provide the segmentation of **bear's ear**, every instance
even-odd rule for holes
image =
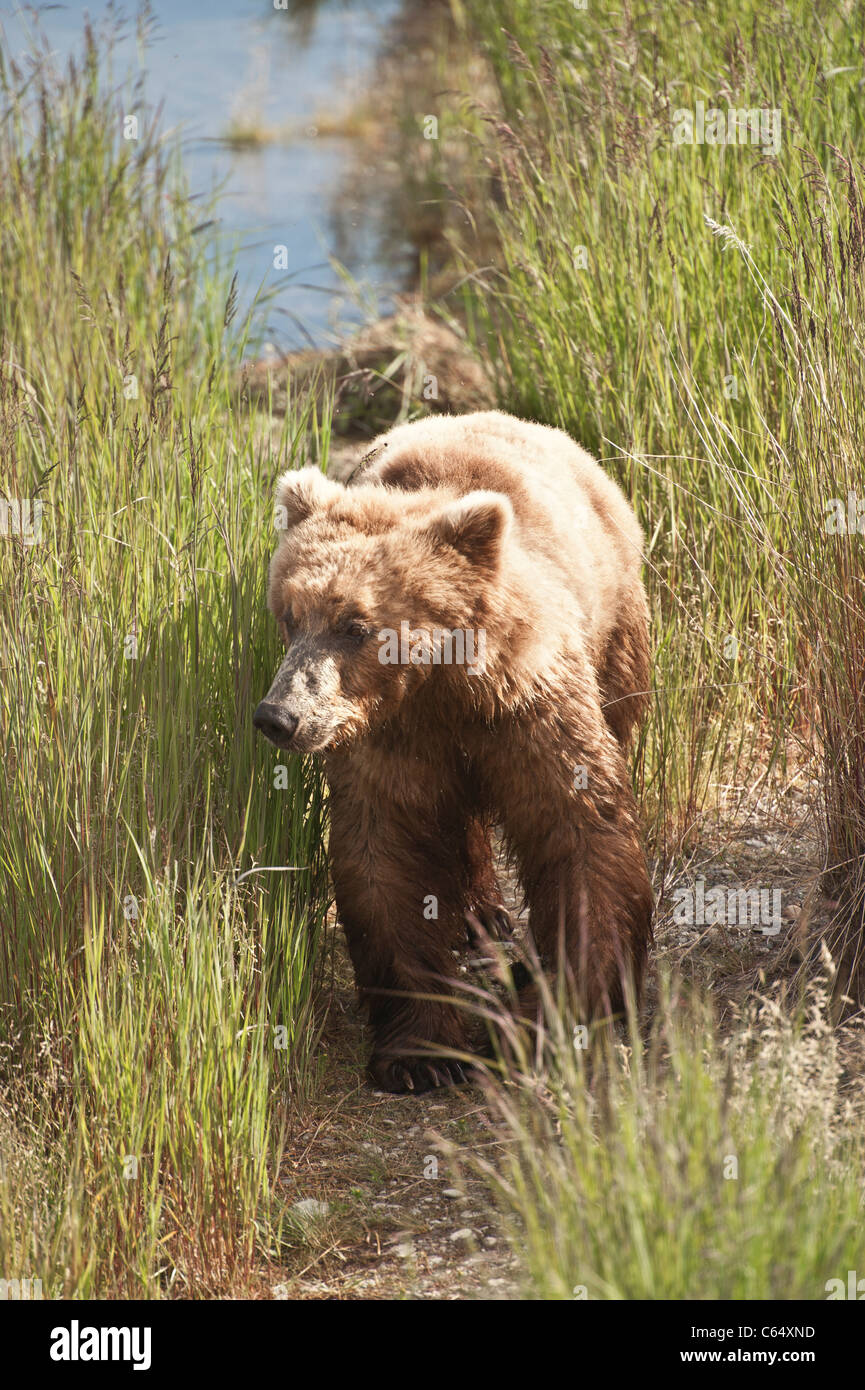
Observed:
[[[473,564],[492,568],[498,561],[506,534],[513,521],[513,512],[509,499],[501,493],[479,490],[467,494],[450,504],[434,518],[429,528],[432,534],[455,549]]]
[[[280,530],[297,524],[341,495],[344,490],[341,485],[329,479],[316,467],[312,466],[297,470],[289,470],[281,476],[277,483],[276,500],[277,525]]]

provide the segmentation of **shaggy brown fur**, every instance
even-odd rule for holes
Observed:
[[[280,748],[324,752],[331,804],[330,854],[337,905],[375,1038],[370,1073],[381,1088],[421,1090],[462,1077],[446,1050],[466,1048],[465,1011],[454,1002],[454,951],[464,939],[466,914],[487,930],[506,923],[489,847],[489,823],[497,821],[518,867],[536,950],[548,970],[563,968],[585,1014],[620,1011],[629,984],[639,987],[651,934],[652,898],[624,754],[632,731],[645,708],[649,671],[647,606],[640,576],[642,535],[627,501],[595,461],[563,433],[494,411],[402,425],[376,441],[366,468],[348,489],[309,469],[283,475],[277,497],[283,533],[271,567],[269,601],[288,645],[286,658],[254,718]],[[407,622],[413,632],[439,629],[482,631],[487,645],[482,669],[422,662],[382,664],[382,633]]]

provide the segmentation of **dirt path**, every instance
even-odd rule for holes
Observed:
[[[514,1297],[516,1266],[482,1183],[469,1175],[459,1156],[485,1156],[497,1142],[489,1127],[481,1089],[453,1088],[417,1096],[391,1096],[371,1091],[363,1074],[369,1042],[356,1001],[347,955],[339,934],[331,942],[337,979],[322,1042],[323,1075],[316,1102],[292,1140],[281,1175],[298,1218],[292,1274],[274,1293],[285,1298],[430,1298],[441,1299]]]
[[[334,981],[320,1052],[321,1071],[314,1103],[307,1108],[285,1156],[281,1176],[296,1221],[290,1257],[280,1283],[270,1282],[269,1296],[280,1298],[437,1299],[519,1299],[519,1265],[481,1179],[471,1174],[470,1159],[493,1158],[500,1140],[491,1128],[482,1090],[462,1087],[410,1097],[373,1093],[364,1072],[369,1041],[356,1000],[351,970],[341,932],[333,925],[330,936]],[[753,992],[763,993],[782,977],[791,982],[799,961],[815,948],[830,912],[815,888],[820,851],[804,799],[796,794],[787,804],[751,808],[753,814],[730,829],[681,871],[680,883],[700,877],[727,889],[769,884],[781,888],[785,911],[783,931],[771,937],[749,927],[681,927],[672,922],[670,881],[658,912],[654,963],[673,967],[711,991],[718,1001],[720,1019]],[[518,903],[514,881],[500,866],[500,878],[508,908],[516,915]],[[649,1017],[657,1001],[656,969],[651,970],[645,1006]]]

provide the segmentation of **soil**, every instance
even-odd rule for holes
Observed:
[[[312,349],[245,366],[238,377],[238,392],[262,407],[261,425],[276,434],[289,402],[313,398],[321,414],[326,399],[334,398],[328,471],[339,480],[345,477],[372,437],[404,420],[428,413],[459,413],[492,407],[496,395],[488,371],[467,342],[459,323],[427,308],[419,295],[404,295],[395,314],[371,323],[336,349]]]
[[[368,1043],[341,934],[334,923],[329,938],[334,978],[321,1046],[321,1072],[317,1092],[286,1152],[281,1174],[288,1200],[298,1211],[297,1239],[286,1269],[270,1281],[270,1296],[279,1298],[384,1299],[513,1299],[521,1296],[519,1258],[481,1177],[472,1172],[472,1161],[492,1157],[503,1140],[495,1131],[483,1090],[473,1087],[440,1090],[420,1096],[393,1096],[372,1092],[364,1073]],[[818,891],[820,856],[808,799],[795,779],[786,789],[753,805],[745,822],[718,834],[714,845],[701,844],[701,858],[680,866],[659,899],[655,949],[643,1012],[647,1025],[657,1004],[659,967],[671,967],[683,979],[709,988],[717,1001],[722,1029],[750,995],[771,993],[781,983],[792,993],[819,957],[820,942],[832,917],[832,905]],[[699,878],[725,888],[782,887],[782,931],[771,937],[750,926],[677,926],[672,917],[673,886]],[[519,919],[517,935],[526,928],[515,880],[501,861],[500,876],[508,909]],[[860,1071],[862,1058],[851,1059],[851,1085]]]

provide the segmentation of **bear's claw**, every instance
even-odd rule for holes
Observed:
[[[370,1077],[376,1089],[393,1093],[409,1093],[420,1094],[434,1089],[470,1083],[470,1077],[464,1064],[451,1059],[436,1058],[428,1059],[391,1059],[384,1057],[372,1057],[369,1067]]]
[[[486,940],[508,940],[514,935],[515,925],[513,919],[508,911],[502,904],[490,901],[476,903],[473,908],[464,911],[469,945],[474,948],[482,947]]]

